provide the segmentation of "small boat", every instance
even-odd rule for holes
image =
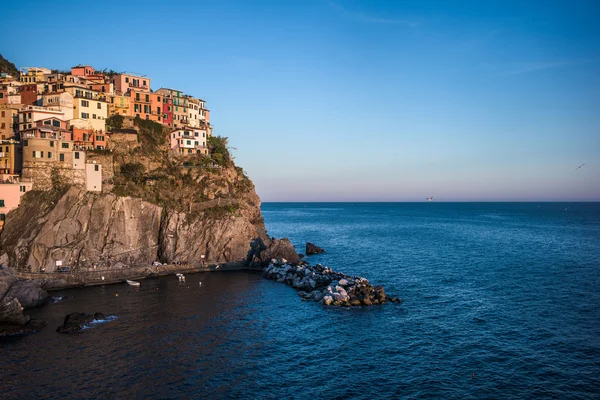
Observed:
[[[183,274],[179,273],[176,274],[176,275],[178,278],[180,282],[185,282],[185,276]]]
[[[140,282],[130,280],[126,280],[127,284],[131,286],[139,287],[140,286]]]

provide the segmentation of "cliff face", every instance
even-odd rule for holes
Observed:
[[[37,272],[43,269],[48,272],[56,270],[56,260],[76,271],[95,267],[99,269],[116,269],[150,265],[154,260],[169,263],[179,261],[194,264],[200,263],[204,254],[207,263],[217,263],[246,260],[252,239],[260,238],[268,241],[260,209],[260,201],[250,183],[243,192],[238,190],[233,198],[226,197],[193,203],[188,212],[175,211],[134,197],[121,197],[114,194],[94,194],[79,188],[71,187],[63,193],[43,192],[30,192],[25,195],[19,208],[8,214],[5,226],[0,238],[0,243],[9,260],[9,265],[23,271]],[[236,170],[232,168],[229,174],[221,175],[237,178]]]

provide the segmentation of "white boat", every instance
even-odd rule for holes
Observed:
[[[126,280],[127,284],[133,286],[138,287],[140,286],[140,282],[130,280]]]

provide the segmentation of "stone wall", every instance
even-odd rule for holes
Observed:
[[[108,142],[107,147],[112,151],[116,153],[126,154],[135,149],[140,147],[140,144],[138,140],[137,134],[127,133],[112,133]]]
[[[33,190],[51,190],[53,186],[53,175],[55,174],[64,182],[68,182],[69,184],[84,187],[85,185],[85,169],[74,169],[70,166],[63,163],[53,163],[43,162],[27,161],[23,163],[22,177],[25,181],[31,179],[33,186]]]

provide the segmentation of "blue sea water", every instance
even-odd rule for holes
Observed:
[[[248,272],[189,274],[184,285],[172,277],[144,281],[139,289],[121,285],[63,291],[55,294],[73,297],[29,313],[50,321],[43,332],[0,342],[0,398],[293,398],[356,399],[389,398],[499,399],[532,398],[582,399],[600,398],[600,203],[265,203],[262,208],[269,235],[289,238],[301,253],[307,240],[324,248],[327,252],[307,258],[312,263],[321,263],[352,275],[362,275],[405,301],[401,304],[357,309],[325,308],[315,303],[302,302],[293,289]],[[66,314],[74,311],[103,312],[119,318],[76,335],[60,335],[54,331]]]

